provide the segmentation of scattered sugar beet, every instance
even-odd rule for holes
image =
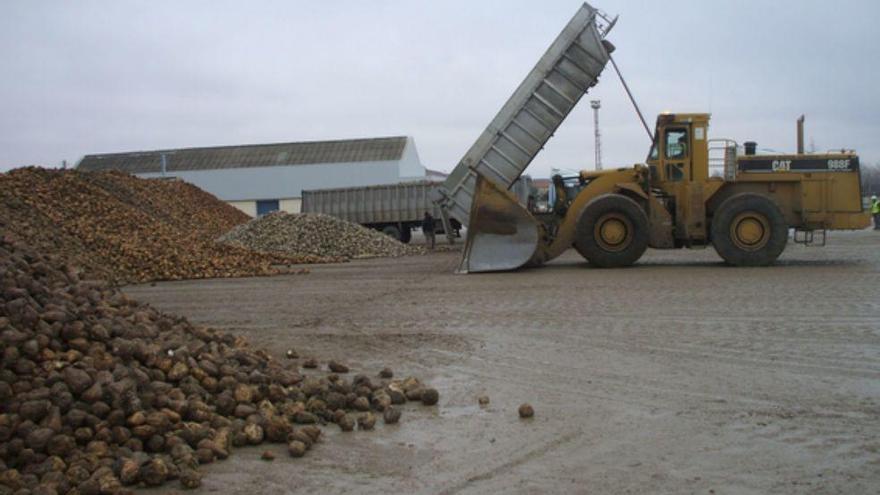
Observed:
[[[524,403],[519,406],[518,411],[519,417],[525,419],[534,417],[534,409],[529,403]]]
[[[335,373],[349,373],[349,367],[343,364],[336,361],[330,361],[328,364],[328,369]]]
[[[395,424],[400,420],[401,416],[401,409],[390,406],[384,410],[383,415],[384,422],[387,424]]]
[[[219,242],[260,252],[299,256],[312,256],[337,258],[342,260],[373,257],[394,257],[417,254],[424,254],[424,248],[401,243],[380,232],[329,215],[309,213],[303,214],[291,214],[280,212],[260,217],[238,226],[220,237]]]
[[[366,412],[359,416],[357,421],[359,429],[364,430],[373,430],[376,422],[376,416],[371,412]]]
[[[298,440],[294,440],[288,444],[288,451],[291,457],[296,457],[294,458],[302,457],[305,455],[307,448],[303,442]]]
[[[405,398],[403,390],[428,390],[415,378],[372,383],[364,374],[349,379],[316,371],[301,376],[295,360],[274,360],[267,352],[251,347],[244,339],[190,324],[186,319],[164,314],[131,299],[108,283],[85,279],[63,256],[38,254],[4,229],[7,219],[0,216],[0,493],[119,493],[140,486],[157,486],[174,481],[184,488],[197,488],[202,482],[199,465],[225,460],[238,447],[268,443],[286,444],[291,457],[301,457],[321,441],[322,424],[337,423],[343,431],[352,431],[354,415],[361,430],[374,428],[377,406],[383,407],[386,424],[396,421],[390,403]]]
[[[422,391],[420,399],[422,403],[427,406],[432,406],[437,404],[439,399],[439,394],[437,390],[432,388],[427,388]]]
[[[355,422],[349,414],[344,414],[336,421],[342,432],[350,432],[354,430]]]

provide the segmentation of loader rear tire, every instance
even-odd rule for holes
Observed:
[[[619,194],[605,194],[594,199],[583,209],[578,218],[574,243],[576,250],[594,266],[604,268],[632,266],[643,254],[648,246],[648,219],[643,209],[634,200]]]
[[[717,252],[727,264],[735,266],[765,266],[773,264],[785,248],[788,238],[788,228],[784,216],[776,204],[769,198],[757,194],[743,193],[732,197],[724,201],[714,215],[711,226],[712,242]]]

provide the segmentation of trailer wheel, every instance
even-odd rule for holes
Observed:
[[[398,241],[401,241],[401,231],[397,226],[393,225],[387,225],[382,228],[382,233]]]
[[[643,209],[633,200],[625,196],[617,194],[605,194],[594,199],[583,209],[578,218],[575,236],[575,249],[594,266],[605,268],[631,266],[642,256],[648,245],[648,219]]]
[[[400,242],[406,244],[410,243],[412,235],[412,230],[408,227],[404,226],[403,230],[401,231]]]
[[[771,199],[757,194],[746,193],[734,196],[724,201],[715,214],[711,226],[712,241],[716,250],[726,263],[735,266],[766,266],[772,264],[784,250],[788,239],[788,228],[783,214]]]

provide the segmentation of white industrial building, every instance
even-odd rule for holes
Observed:
[[[118,170],[146,178],[177,178],[191,183],[253,216],[279,210],[290,212],[300,212],[302,190],[376,185],[427,179],[426,170],[420,161],[413,138],[404,136],[379,138],[193,148],[87,155],[77,165],[77,170],[88,171]]]

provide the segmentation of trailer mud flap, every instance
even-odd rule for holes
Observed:
[[[537,221],[518,201],[515,195],[498,187],[478,174],[474,197],[471,207],[470,220],[467,230],[467,240],[464,248],[458,273],[469,273],[514,270],[535,261],[540,239],[540,228]]]

